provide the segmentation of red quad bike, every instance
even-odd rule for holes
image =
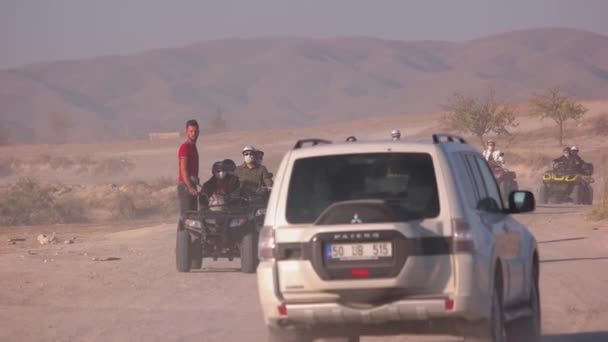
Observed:
[[[501,195],[504,203],[508,203],[508,199],[510,192],[518,190],[518,184],[516,180],[516,173],[505,168],[500,164],[495,161],[488,161],[488,164],[490,167],[499,186]]]

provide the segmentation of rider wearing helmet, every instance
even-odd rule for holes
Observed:
[[[230,168],[229,161],[227,166],[224,161],[215,161],[212,166],[212,175],[209,180],[204,183],[202,188],[202,192],[207,195],[210,199],[215,196],[220,197],[224,197],[231,194],[240,188],[240,184],[239,179],[228,171]]]
[[[261,165],[263,164],[264,152],[261,150],[257,150],[255,153],[255,157],[258,164]]]
[[[242,151],[242,154],[244,158],[244,163],[236,168],[236,172],[242,187],[246,191],[257,192],[262,187],[272,187],[273,184],[272,175],[266,168],[257,161],[256,155],[257,149],[252,146],[245,146]]]
[[[394,141],[401,140],[401,132],[397,129],[393,129],[391,132],[391,139]]]
[[[223,165],[225,169],[228,174],[234,175],[235,172],[237,167],[235,162],[231,159],[224,159],[223,161]]]
[[[571,161],[570,159],[571,164],[570,164],[573,171],[577,173],[582,173],[582,170],[585,163],[582,158],[578,155],[579,150],[577,146],[571,146],[570,149],[570,154]]]
[[[502,166],[504,163],[503,153],[500,150],[496,149],[496,144],[494,140],[490,139],[486,141],[486,148],[483,152],[483,156],[487,162],[494,162]]]
[[[571,152],[570,147],[564,147],[562,151],[562,156],[553,160],[554,164],[554,169],[560,169],[569,170],[571,166],[572,162],[572,156]]]

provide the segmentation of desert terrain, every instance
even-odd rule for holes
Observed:
[[[57,215],[57,222],[32,224],[36,217],[29,216],[29,224],[0,226],[0,341],[121,341],[138,340],[161,341],[262,341],[266,334],[258,302],[255,276],[238,272],[238,262],[205,260],[201,271],[185,274],[175,271],[175,231],[176,215],[174,178],[177,171],[176,151],[181,139],[149,141],[119,141],[95,144],[17,145],[0,147],[1,166],[0,190],[15,197],[41,193],[52,199],[54,204],[44,209]],[[544,342],[608,341],[608,300],[604,292],[608,283],[608,221],[593,221],[588,218],[590,206],[550,205],[537,208],[536,212],[517,217],[529,226],[539,242],[541,259],[541,293]],[[342,141],[351,134],[363,139],[388,139],[390,129],[399,128],[407,139],[430,139],[430,133],[442,130],[440,112],[410,116],[381,117],[295,129],[270,128],[202,135],[198,143],[201,160],[201,178],[207,178],[212,161],[231,157],[238,162],[242,145],[253,144],[266,151],[265,164],[274,173],[282,155],[301,137],[316,137]],[[536,190],[542,171],[550,166],[550,160],[560,155],[552,123],[529,117],[524,110],[518,114],[519,125],[510,140],[498,138],[498,145],[505,153],[508,167],[517,172],[521,188]],[[596,202],[601,199],[600,189],[607,176],[608,157],[606,133],[598,132],[594,121],[607,115],[608,101],[585,102],[591,112],[577,124],[567,124],[566,143],[578,145],[584,159],[594,162],[596,169]],[[365,337],[362,341],[457,341],[448,337]],[[54,234],[59,243],[42,245],[37,240],[38,234]],[[118,210],[126,205],[131,209],[124,213]],[[480,146],[474,138],[468,138],[471,143]],[[23,177],[29,178],[32,183],[24,183]],[[79,216],[79,209],[87,212]]]
[[[122,55],[52,62],[0,70],[0,143],[3,130],[11,143],[78,142],[96,142],[105,140],[143,138],[151,131],[175,131],[191,116],[199,117],[204,129],[219,128],[213,121],[218,112],[230,130],[312,126],[364,118],[379,114],[391,115],[412,114],[439,110],[447,97],[456,91],[469,95],[480,95],[493,85],[501,99],[511,102],[526,102],[532,93],[558,85],[579,99],[601,99],[607,95],[608,65],[608,37],[597,33],[567,28],[543,28],[502,33],[462,42],[432,41],[400,41],[357,36],[332,38],[273,37],[250,39],[222,39],[200,42],[186,46]],[[30,133],[26,135],[15,133],[25,129]]]

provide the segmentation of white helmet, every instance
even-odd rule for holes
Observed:
[[[571,152],[572,151],[574,151],[578,152],[579,151],[578,147],[574,146],[570,147]]]
[[[397,129],[393,129],[391,132],[391,138],[394,140],[399,140],[401,138],[401,134],[399,130]]]
[[[244,153],[249,151],[250,152],[256,152],[257,150],[254,146],[248,145],[249,146],[245,146],[242,150],[242,154],[244,154]]]

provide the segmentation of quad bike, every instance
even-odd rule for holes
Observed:
[[[593,201],[593,192],[592,183],[595,181],[591,175],[593,171],[593,165],[587,162],[580,171],[574,171],[566,169],[563,165],[559,164],[554,165],[553,169],[545,172],[542,177],[543,182],[538,192],[538,202],[541,204],[553,203],[557,204],[561,203],[570,202],[574,204],[582,204],[591,205]]]
[[[222,205],[209,205],[209,199],[203,194],[199,195],[199,211],[185,211],[180,217],[177,229],[176,254],[176,267],[179,272],[188,272],[192,269],[200,269],[204,258],[211,258],[215,261],[219,258],[226,258],[231,261],[235,258],[240,258],[242,273],[254,273],[257,267],[258,261],[257,249],[258,237],[266,212],[266,206],[268,198],[268,191],[264,190],[258,193],[250,194],[239,194],[226,199]]]
[[[501,164],[494,161],[488,161],[488,164],[490,167],[499,186],[501,195],[503,199],[503,203],[508,203],[508,199],[510,192],[519,190],[518,185],[516,179],[516,173],[505,168]]]

